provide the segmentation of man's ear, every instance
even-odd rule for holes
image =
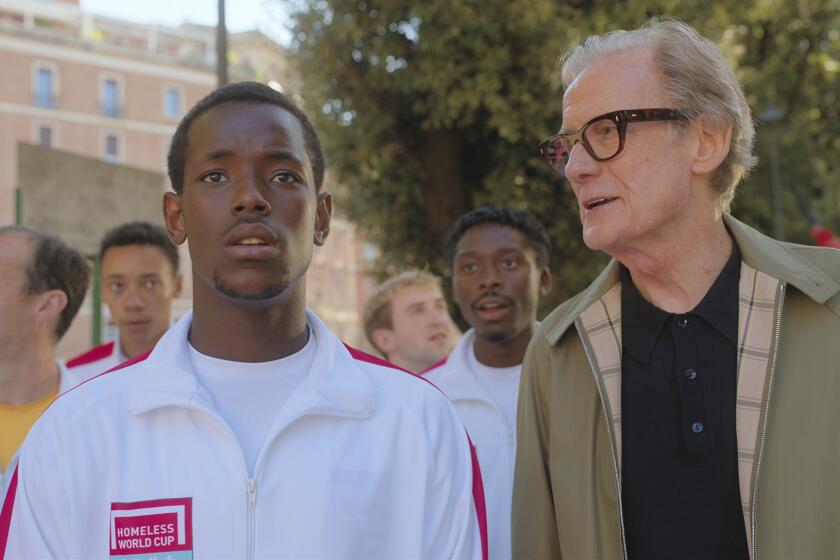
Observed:
[[[53,331],[57,323],[62,312],[67,307],[68,299],[67,295],[63,290],[53,289],[37,294],[36,307],[36,321],[40,324],[46,324],[50,326],[50,330]]]
[[[381,353],[387,358],[390,353],[396,348],[396,341],[394,336],[394,332],[390,329],[374,329],[371,334],[372,343],[376,348]]]
[[[707,119],[698,118],[692,122],[693,132],[697,135],[698,143],[691,168],[692,172],[698,175],[706,175],[715,171],[725,160],[730,150],[732,131],[732,123],[724,122],[712,122]]]
[[[330,192],[322,192],[317,194],[316,205],[317,203],[314,236],[314,244],[321,247],[325,242],[330,230],[330,225],[332,210],[332,198]]]
[[[186,235],[182,209],[182,200],[181,196],[173,192],[165,192],[163,200],[163,211],[166,229],[169,237],[173,244],[180,245],[186,241]]]
[[[539,293],[540,297],[544,297],[550,292],[552,285],[552,276],[549,267],[543,267],[540,273],[539,284]]]

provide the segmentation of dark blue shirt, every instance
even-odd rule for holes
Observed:
[[[748,560],[748,551],[739,489],[736,423],[738,305],[741,256],[733,242],[733,253],[717,279],[697,307],[687,314],[671,314],[652,305],[638,293],[627,270],[622,268],[622,496],[629,560]]]

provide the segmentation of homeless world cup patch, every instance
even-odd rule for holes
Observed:
[[[126,503],[112,503],[110,515],[110,558],[122,560],[192,560],[193,556],[191,498],[173,498]]]

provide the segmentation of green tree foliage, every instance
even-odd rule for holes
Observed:
[[[758,123],[758,140],[755,151],[762,160],[750,179],[741,186],[732,212],[743,215],[759,229],[769,233],[773,231],[771,200],[771,154],[773,141],[778,144],[780,179],[783,188],[785,239],[808,244],[808,225],[795,200],[793,189],[798,188],[811,203],[818,220],[840,234],[840,3],[836,0],[819,0],[792,2],[772,2],[767,0],[753,3],[743,19],[730,25],[722,35],[722,44],[737,62],[738,74],[757,120],[768,107],[778,107],[785,116],[778,122]]]
[[[342,186],[337,205],[383,254],[375,273],[381,276],[408,267],[428,267],[436,272],[445,272],[441,248],[448,229],[461,213],[486,203],[531,209],[546,225],[554,244],[552,262],[556,288],[546,307],[573,295],[590,281],[607,260],[583,247],[575,200],[567,186],[552,179],[538,155],[536,145],[559,128],[562,118],[562,91],[556,60],[565,49],[589,34],[638,26],[652,16],[666,13],[685,20],[722,45],[738,71],[756,115],[772,104],[786,113],[782,122],[760,127],[759,156],[768,149],[765,137],[779,139],[783,182],[798,184],[814,201],[815,210],[825,224],[840,228],[839,166],[838,74],[840,70],[840,0],[729,0],[725,1],[497,0],[302,0],[289,3],[293,13],[293,50],[303,81],[306,107],[322,134],[330,167]],[[771,194],[764,162],[736,197],[735,214],[770,232]],[[790,193],[785,194],[788,237],[807,242],[807,228]]]

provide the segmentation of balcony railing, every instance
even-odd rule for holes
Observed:
[[[37,92],[37,91],[33,93],[33,104],[38,107],[45,108],[58,108],[58,97],[52,93],[42,92]]]
[[[113,104],[109,103],[100,103],[100,111],[102,115],[107,117],[114,118],[122,118],[125,114],[125,110],[123,106]]]

